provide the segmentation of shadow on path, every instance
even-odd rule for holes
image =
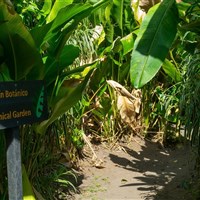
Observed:
[[[112,153],[109,154],[110,160],[118,166],[124,168],[122,169],[130,170],[134,172],[138,172],[139,176],[133,178],[131,183],[122,183],[120,187],[137,187],[137,190],[140,190],[144,199],[147,200],[189,200],[193,199],[189,193],[190,182],[192,174],[194,170],[194,158],[191,152],[191,149],[189,143],[173,150],[171,149],[161,149],[153,143],[145,142],[145,144],[141,147],[141,151],[137,152],[133,150],[135,148],[124,146],[125,151],[131,156],[131,160]]]

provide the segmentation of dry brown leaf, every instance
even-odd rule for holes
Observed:
[[[129,124],[133,122],[135,119],[135,108],[134,103],[127,98],[128,97],[123,96],[119,96],[117,100],[117,107],[120,113],[120,115],[123,121]]]
[[[135,111],[138,115],[140,113],[141,103],[142,93],[140,89],[135,89],[132,91],[132,95],[136,97],[136,100],[134,102]]]
[[[140,89],[134,89],[131,94],[125,87],[115,81],[111,80],[108,80],[107,83],[113,88],[117,91],[117,107],[118,109],[122,120],[127,124],[133,129],[135,130],[135,126],[136,128],[140,122],[140,113],[142,93]]]
[[[140,113],[141,101],[140,100],[136,100],[134,103],[135,111],[138,115]]]
[[[137,98],[133,96],[127,89],[117,82],[112,80],[107,80],[107,83],[119,93],[120,95],[125,96],[131,99],[135,100]]]

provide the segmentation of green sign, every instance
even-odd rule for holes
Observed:
[[[0,129],[10,128],[25,124],[30,124],[42,121],[48,118],[47,100],[45,92],[45,87],[43,81],[20,81],[18,82],[0,82]]]

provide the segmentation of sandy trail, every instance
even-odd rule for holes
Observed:
[[[157,144],[145,141],[137,137],[135,137],[132,141],[127,144],[122,144],[113,150],[108,149],[103,145],[96,146],[94,147],[99,159],[103,160],[101,164],[95,163],[96,166],[92,166],[90,162],[85,159],[81,161],[82,172],[84,176],[82,180],[82,184],[79,185],[80,194],[73,195],[75,200],[192,200],[188,190],[191,178],[191,173],[194,169],[194,158],[192,155],[190,145],[180,145],[173,149],[161,149]]]

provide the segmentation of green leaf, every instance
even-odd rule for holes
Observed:
[[[72,4],[68,4],[72,1],[65,2],[67,1],[56,1],[54,5],[56,7],[61,4],[63,5],[59,8],[59,13],[57,9],[56,17],[51,22],[40,27],[37,27],[30,31],[35,41],[38,48],[42,45],[44,44],[44,49],[46,49],[45,46],[48,41],[47,47],[49,44],[50,48],[48,50],[51,54],[53,57],[59,56],[60,51],[66,43],[66,41],[70,35],[72,31],[74,31],[79,22],[86,17],[87,17],[93,12],[101,7],[105,5],[110,1],[107,0],[103,0],[105,1],[100,1],[96,4],[92,6],[91,4],[86,3]]]
[[[106,26],[104,27],[105,29],[106,35],[105,35],[107,40],[111,43],[113,42],[114,34],[114,27],[111,21],[111,17],[112,15],[111,10],[113,5],[111,4],[109,4],[105,9],[105,14]]]
[[[12,79],[10,77],[9,70],[6,64],[4,63],[0,65],[0,80],[1,82],[8,81],[12,81]]]
[[[71,4],[61,9],[57,16],[53,22],[52,29],[52,31],[55,31],[64,27],[64,25],[65,25],[76,18],[76,20],[82,20],[82,19],[90,14],[92,6],[90,4],[86,3],[84,4]]]
[[[131,33],[127,35],[121,39],[121,41],[123,48],[123,55],[125,55],[133,50],[134,42],[135,38],[135,34],[134,36],[133,33]]]
[[[59,54],[66,42],[67,38],[70,34],[73,31],[80,21],[91,13],[92,6],[89,4],[65,4],[65,7],[59,10],[58,14],[57,12],[57,17],[49,23],[44,25],[40,27],[37,27],[31,30],[31,33],[35,41],[38,48],[41,47],[45,50],[48,49],[48,52],[50,52],[52,56],[57,57],[55,56],[59,56]]]
[[[0,2],[0,21],[5,22],[0,24],[0,42],[4,49],[5,62],[9,70],[11,78],[15,80],[19,80],[25,78],[30,71],[34,68],[39,69],[42,74],[42,60],[39,53],[36,48],[32,36],[23,24],[20,17],[11,8],[6,6],[3,2]],[[37,73],[35,79],[40,78],[41,74]]]
[[[51,22],[52,21],[56,18],[57,15],[60,10],[68,5],[72,4],[73,2],[73,0],[67,0],[63,1],[57,0],[54,2],[53,8],[52,8],[50,13],[48,17],[47,18],[47,23]]]
[[[131,59],[131,64],[130,73],[131,81],[135,88],[140,88],[150,81],[156,74],[159,70],[173,42],[176,35],[177,30],[178,18],[178,13],[176,5],[174,0],[164,0],[162,3],[158,4],[151,8],[142,23],[137,37],[134,46]]]
[[[68,6],[60,10],[52,25],[51,30],[53,33],[58,31],[58,35],[56,35],[56,39],[57,41],[55,43],[55,39],[51,41],[51,46],[54,47],[50,50],[52,55],[57,58],[60,54],[61,50],[64,46],[65,45],[67,40],[71,34],[78,25],[80,21],[89,16],[90,14],[103,6],[107,5],[109,1],[107,0],[103,0],[94,5],[93,6],[87,3],[81,4],[71,4]]]
[[[101,0],[99,1],[93,5],[93,9],[92,12],[95,12],[100,8],[107,6],[110,2],[110,0]]]
[[[48,0],[44,1],[44,4],[42,8],[42,11],[44,14],[45,15],[49,14],[52,9],[51,10],[52,4],[52,0]]]
[[[20,16],[10,7],[9,7],[1,1],[0,2],[0,26],[1,29],[0,34],[0,38],[4,39],[8,38],[4,34],[8,32],[9,33],[17,34],[25,40],[29,45],[33,47],[35,46],[34,41],[26,28],[23,23]]]
[[[17,34],[13,35],[13,34],[8,32],[7,35],[8,36],[7,41],[7,45],[5,48],[6,63],[9,69],[10,74],[11,78],[15,80],[19,80],[25,78],[32,79],[32,78],[36,79],[40,79],[42,75],[43,71],[42,72],[43,68],[42,60],[39,53],[36,48],[32,48],[25,40],[18,35]],[[34,77],[32,77],[32,74],[33,70],[38,72],[34,73]]]
[[[19,80],[25,78],[33,80],[38,80],[42,78],[44,71],[43,72],[44,68],[43,65],[42,60],[39,53],[36,48],[32,48],[23,38],[19,37],[19,35],[12,35],[14,36],[10,36],[10,41],[13,48],[12,50],[14,62],[15,64],[15,69],[12,67],[9,68],[11,73],[12,74],[10,75],[15,74],[15,80]]]
[[[30,183],[25,167],[23,163],[22,166],[22,175],[23,191],[23,200],[36,200],[36,198],[35,198],[31,183]]]
[[[59,92],[57,98],[56,96],[57,102],[56,101],[52,110],[52,113],[49,119],[44,121],[35,127],[36,132],[44,134],[49,125],[53,123],[58,117],[62,115],[73,106],[81,99],[83,91],[84,91],[90,77],[93,70],[91,70],[86,76],[83,82],[78,85],[77,87],[69,89],[69,88],[62,87]]]
[[[90,15],[92,9],[93,9],[91,5],[89,4],[71,4],[71,5],[64,7],[66,8],[61,9],[56,18],[51,22],[53,23],[51,28],[49,32],[44,39],[45,40],[49,40],[50,47],[48,52],[54,57],[57,59],[60,55],[62,49],[65,45],[67,40],[69,37],[81,20]]]
[[[108,41],[108,42],[112,43],[113,42],[114,34],[114,26],[112,24],[108,24],[105,31],[106,33],[106,35],[105,36]]]
[[[56,78],[56,76],[60,75],[63,70],[68,66],[73,63],[74,60],[79,56],[79,52],[80,52],[79,48],[72,45],[66,45],[63,49],[60,56],[58,60],[49,56],[46,61],[45,66],[45,75],[44,79],[45,79],[47,85],[51,84]]]
[[[47,41],[46,39],[47,35],[51,28],[52,24],[53,23],[50,23],[46,24],[42,26],[33,28],[30,32],[35,42],[36,46],[38,49]],[[54,34],[51,33],[49,34],[53,37],[56,33]]]
[[[78,74],[83,74],[80,76],[83,76],[84,72],[88,70],[88,69],[91,70],[97,67],[98,61],[99,60],[96,60],[91,63],[77,67],[68,71],[63,71],[61,75],[60,74],[60,79],[63,80],[68,76]]]
[[[112,12],[113,11],[112,13],[121,30],[123,30],[123,10],[124,0],[113,0],[113,8]]]
[[[178,82],[180,82],[182,78],[180,73],[172,63],[167,59],[166,58],[162,66],[163,69],[168,76],[170,76],[175,83]]]

